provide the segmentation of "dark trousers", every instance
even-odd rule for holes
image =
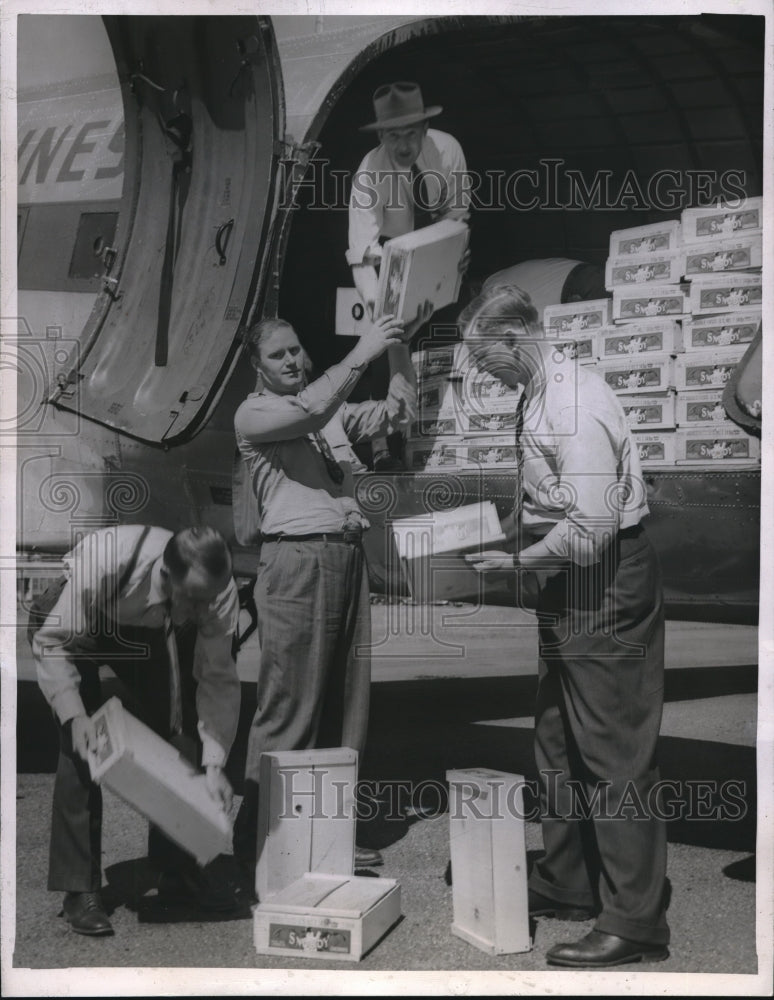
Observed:
[[[541,589],[538,605],[540,656],[535,728],[535,752],[541,787],[541,818],[545,855],[530,876],[530,886],[556,902],[600,906],[596,929],[635,941],[665,943],[670,939],[664,911],[667,848],[665,823],[652,814],[649,797],[659,779],[656,750],[663,705],[664,627],[660,572],[656,555],[642,529],[631,529],[611,548],[602,563],[587,569],[573,566],[571,572],[555,574]]]
[[[99,890],[102,880],[101,859],[102,795],[99,786],[91,782],[88,764],[73,751],[69,725],[61,726],[57,720],[60,748],[54,791],[49,860],[48,890],[78,892]],[[120,640],[113,636],[99,636],[93,641],[94,651],[75,659],[81,678],[80,693],[87,713],[92,714],[104,701],[99,674],[101,664],[110,667],[132,696],[132,701],[122,698],[124,705],[162,737],[169,738],[169,662],[163,631],[159,629],[133,629],[121,627]],[[148,858],[157,870],[179,870],[196,865],[192,857],[151,825],[148,840]],[[184,729],[192,734],[196,731],[192,708],[192,680],[183,667],[183,651],[194,638],[189,635],[180,642],[184,716]],[[145,651],[129,651],[126,642],[141,644]]]
[[[257,687],[257,707],[249,736],[244,800],[234,828],[234,851],[243,861],[254,861],[256,848],[257,804],[260,756],[262,752],[348,746],[362,754],[366,740],[370,691],[370,606],[368,580],[362,546],[338,542],[288,540],[263,543],[255,588],[261,650]]]

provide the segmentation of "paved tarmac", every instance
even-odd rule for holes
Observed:
[[[74,935],[57,913],[60,899],[45,889],[52,776],[50,752],[36,755],[23,732],[28,725],[39,735],[45,722],[32,684],[20,684],[20,741],[17,791],[16,920],[13,967],[35,970],[159,967],[232,970],[197,973],[193,993],[216,991],[223,974],[238,975],[237,985],[226,992],[272,993],[282,981],[286,992],[508,992],[611,992],[618,980],[613,973],[549,973],[544,956],[551,944],[581,936],[593,925],[542,919],[532,923],[533,946],[529,952],[491,957],[451,934],[453,888],[449,883],[449,821],[444,798],[444,775],[450,767],[490,767],[534,778],[531,707],[535,692],[534,619],[519,612],[454,606],[425,609],[426,623],[421,627],[414,608],[374,606],[374,680],[369,745],[361,767],[361,779],[382,790],[400,785],[415,808],[406,819],[390,820],[383,815],[361,829],[362,838],[383,850],[385,866],[372,874],[400,880],[403,918],[360,963],[262,957],[254,951],[249,910],[232,920],[207,921],[202,914],[166,911],[156,905],[145,866],[145,822],[106,792],[103,847],[106,891],[116,935],[95,940]],[[673,936],[669,959],[657,965],[622,967],[633,993],[735,992],[757,972],[755,858],[756,836],[756,630],[744,626],[668,624],[666,703],[660,750],[662,777],[674,781],[699,818],[680,817],[669,823],[669,876],[672,892],[668,914]],[[525,823],[528,858],[533,861],[542,848],[538,822]],[[419,977],[402,987],[385,970],[441,975],[430,983]],[[722,973],[734,975],[737,989],[697,987],[699,973],[720,986]],[[465,979],[466,974],[494,970],[501,976],[483,989]],[[117,992],[131,993],[138,983],[129,972]],[[76,971],[51,974],[58,991]],[[310,985],[304,973],[325,971],[329,977]],[[112,993],[104,979],[91,992]],[[181,972],[171,992],[187,982]],[[238,780],[239,760],[232,761],[233,776]],[[341,970],[358,973],[343,979]]]

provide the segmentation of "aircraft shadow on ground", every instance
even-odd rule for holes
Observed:
[[[409,823],[422,816],[438,814],[446,809],[446,771],[451,768],[485,767],[523,775],[528,782],[536,779],[532,726],[493,725],[496,721],[532,716],[538,678],[533,676],[431,679],[380,683],[373,685],[368,745],[359,771],[366,798],[366,811],[375,814],[369,823],[361,823],[362,841],[381,848],[404,836]],[[671,842],[746,852],[755,851],[756,815],[756,749],[718,741],[662,736],[659,751],[662,779],[674,782],[681,792],[668,827]],[[57,739],[50,713],[35,683],[20,684],[17,720],[17,768],[19,772],[52,772],[56,769]],[[670,669],[666,675],[666,701],[695,700],[756,692],[757,670],[752,666]],[[255,708],[255,685],[244,684],[239,733],[229,760],[228,772],[237,793],[241,792],[249,723]],[[526,793],[525,812],[537,806]],[[748,877],[747,867],[736,876]]]

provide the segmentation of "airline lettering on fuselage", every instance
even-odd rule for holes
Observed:
[[[92,197],[105,198],[120,197],[124,163],[124,127],[123,118],[113,119],[101,118],[90,121],[26,129],[19,139],[18,156],[19,202],[74,200]],[[119,184],[117,190],[111,182]]]

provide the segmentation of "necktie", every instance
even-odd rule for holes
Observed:
[[[336,460],[330,447],[322,432],[314,432],[311,436],[316,446],[323,458],[329,475],[336,485],[341,485],[345,475],[344,471]]]
[[[517,469],[515,493],[514,517],[517,528],[517,552],[521,545],[521,513],[523,504],[524,488],[524,455],[523,436],[525,412],[527,400],[526,390],[523,388],[517,404],[515,416],[515,449],[517,464]]]
[[[427,187],[425,178],[415,162],[411,168],[411,191],[414,210],[414,231],[423,228],[433,223],[435,219],[435,213],[430,210],[428,203]]]
[[[179,735],[182,731],[182,708],[180,671],[177,645],[172,620],[167,610],[164,621],[165,641],[167,647],[169,668],[169,731],[170,738]]]

